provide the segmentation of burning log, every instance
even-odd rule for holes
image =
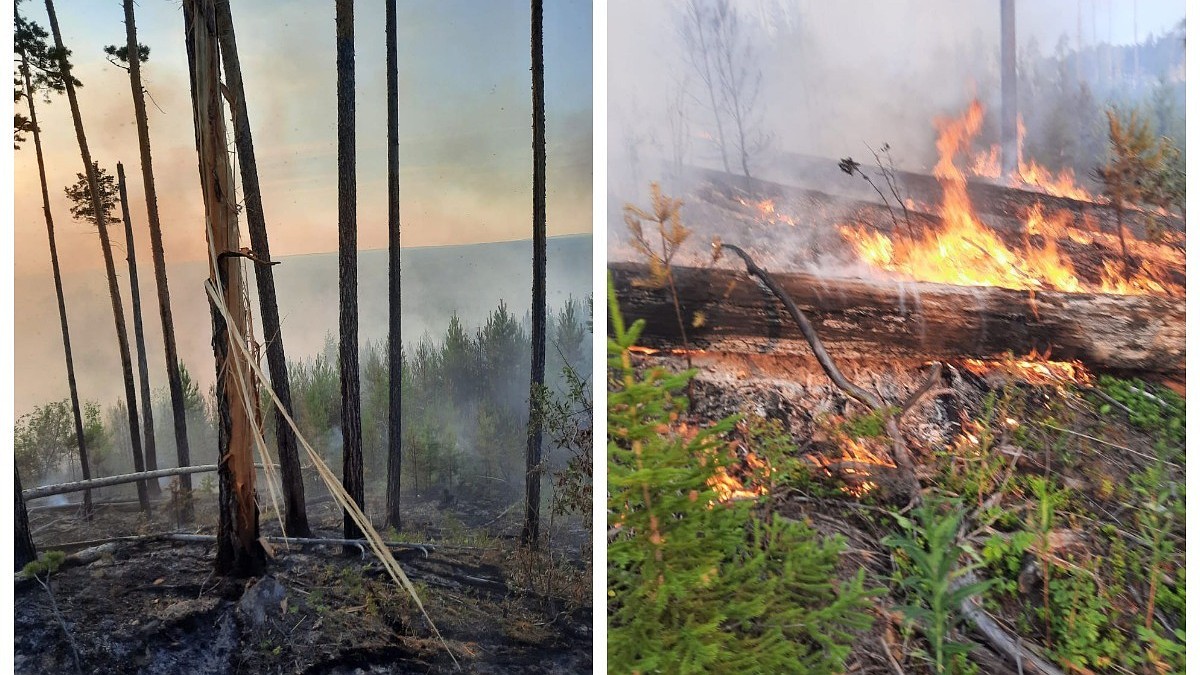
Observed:
[[[967,287],[913,282],[899,283],[787,273],[772,276],[809,318],[830,352],[842,357],[955,359],[999,357],[1007,353],[1049,352],[1058,360],[1077,360],[1101,370],[1179,375],[1185,371],[1185,302],[1171,298],[1052,292],[1027,292],[988,287]],[[685,321],[691,322],[687,339],[693,348],[742,353],[811,354],[810,347],[795,324],[779,310],[778,302],[742,271],[716,268],[675,267],[673,273]],[[645,319],[642,346],[674,349],[682,344],[670,292],[637,283],[650,275],[647,265],[614,262],[610,267],[616,292],[628,320]]]

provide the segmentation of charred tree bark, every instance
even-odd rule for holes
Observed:
[[[27,509],[22,494],[22,486],[19,472],[14,465],[15,483],[15,567],[18,572],[27,564],[36,560],[37,556],[29,525]]]
[[[233,324],[229,326],[222,311],[213,306],[213,340],[217,377],[218,438],[220,510],[216,570],[221,574],[243,577],[259,575],[266,566],[266,554],[259,540],[259,524],[251,443],[252,439],[251,416],[256,412],[257,391],[248,368],[231,342],[246,335],[247,311],[243,301],[242,269],[227,253],[239,251],[232,169],[229,163],[220,90],[215,0],[184,0],[185,29],[201,185],[209,227],[207,233],[211,252],[209,285],[221,299]]]
[[[386,497],[386,523],[399,531],[402,526],[400,511],[400,492],[403,451],[402,403],[403,351],[402,347],[401,244],[399,190],[397,18],[396,0],[385,0],[386,12],[387,105],[388,127],[387,149],[388,175],[388,246],[389,274],[388,278],[389,300],[388,361],[389,365],[388,454]]]
[[[160,322],[163,332],[167,379],[170,396],[178,466],[190,466],[190,454],[183,387],[175,339],[158,207],[149,137],[146,108],[138,58],[130,58],[129,71],[137,131],[139,140],[140,160],[150,233],[151,249],[159,307]],[[133,0],[123,0],[128,52],[131,56],[138,54],[138,47]],[[179,477],[182,503],[180,521],[189,522],[193,519],[193,506],[191,500],[191,476],[186,475]]]
[[[119,161],[117,167],[118,189],[126,240],[127,256],[135,341],[140,379],[140,390],[142,402],[142,415],[145,455],[145,471],[153,471],[157,469],[154,426],[152,412],[151,390],[148,371],[136,261],[135,244],[128,206],[123,166]],[[150,496],[156,497],[160,495],[161,491],[157,480],[147,481]]]
[[[531,0],[531,39],[533,114],[533,248],[532,347],[529,421],[526,455],[526,505],[525,522],[521,536],[522,544],[533,548],[538,547],[540,518],[540,493],[542,470],[542,416],[540,404],[545,377],[546,317],[546,273],[547,259],[546,226],[546,155],[542,0]]]
[[[271,384],[284,409],[275,408],[275,425],[281,469],[285,507],[285,526],[289,535],[309,538],[312,534],[306,516],[303,478],[295,433],[285,419],[284,411],[294,416],[272,266],[268,264],[255,264],[255,271]],[[258,258],[269,262],[270,252],[253,141],[229,0],[216,0],[217,23],[222,59],[233,112],[234,133],[242,180],[243,201],[252,249]]]
[[[1012,176],[1017,172],[1020,160],[1016,71],[1015,0],[1000,0],[1001,10],[1001,108],[1001,133],[1002,171],[1005,176]]]
[[[22,72],[32,128],[32,134],[38,167],[44,216],[46,223],[52,271],[63,342],[68,384],[82,477],[85,481],[91,477],[81,410],[76,382],[71,344],[55,236],[42,148],[27,57],[22,53]],[[84,492],[84,518],[90,521],[93,513],[91,490]]]
[[[832,279],[793,273],[772,275],[808,316],[830,352],[838,356],[883,359],[902,357],[935,359],[982,358],[1050,351],[1051,359],[1079,360],[1087,365],[1115,372],[1179,374],[1186,370],[1184,302],[1160,297],[1024,291],[921,283],[884,283],[858,279]],[[755,282],[732,270],[674,267],[673,271],[685,320],[700,315],[704,320],[688,332],[692,348],[732,352],[808,354],[808,344],[793,322],[783,320],[770,298]],[[650,274],[645,264],[610,264],[616,292],[628,321],[647,320],[640,343],[647,347],[668,348],[681,347],[670,292],[635,283]]]
[[[358,340],[356,184],[355,115],[354,0],[337,0],[335,6],[337,93],[339,263],[339,329],[340,334],[339,347],[341,383],[343,462],[343,487],[359,507],[364,507],[364,495],[360,400]],[[359,539],[363,535],[347,511],[344,515],[344,538]],[[346,554],[358,553],[356,548],[346,547]]]
[[[79,147],[89,185],[95,222],[101,242],[116,330],[129,417],[130,436],[135,469],[139,472],[144,470],[137,410],[137,397],[132,370],[132,364],[123,309],[116,280],[116,275],[105,215],[101,203],[94,167],[87,142],[73,80],[69,75],[71,67],[67,59],[55,10],[53,0],[46,0],[47,13],[59,58],[59,65],[64,75],[63,79]],[[146,482],[137,483],[138,496],[144,513],[149,514],[150,508]]]

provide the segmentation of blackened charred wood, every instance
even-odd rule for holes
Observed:
[[[1185,371],[1185,309],[1183,300],[1158,297],[1023,291],[910,282],[887,282],[790,273],[772,275],[811,321],[828,351],[838,357],[958,359],[999,357],[1007,353],[1021,355],[1036,351],[1060,360],[1078,360],[1091,367],[1116,372],[1179,375]],[[685,319],[693,324],[688,337],[693,348],[741,353],[811,354],[811,349],[796,325],[778,312],[777,302],[742,272],[733,269],[678,267],[672,269]],[[645,319],[646,325],[640,343],[651,348],[680,348],[671,294],[636,282],[649,276],[648,266],[634,263],[610,264],[617,297],[628,320]]]

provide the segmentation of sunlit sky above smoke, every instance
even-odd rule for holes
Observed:
[[[402,0],[399,4],[399,83],[402,228],[405,247],[527,238],[531,227],[531,117],[528,1]],[[236,1],[232,2],[273,254],[284,255],[337,250],[336,138],[336,75],[334,65],[334,12],[332,2]],[[172,262],[201,259],[206,251],[179,0],[142,0],[136,7],[140,41],[152,49],[142,74],[152,99],[149,122],[167,257]],[[544,29],[548,126],[549,228],[551,236],[591,231],[591,1],[559,0],[546,3]],[[125,71],[104,61],[103,46],[126,42],[121,1],[60,0],[56,6],[67,47],[73,50],[85,127],[93,156],[113,172],[117,161],[125,162],[140,257],[148,264],[148,238],[129,83]],[[358,2],[356,12],[358,199],[359,247],[386,247],[386,113],[383,3]],[[68,270],[102,266],[97,237],[90,228],[70,221],[62,189],[82,168],[65,96],[38,107],[60,253]],[[49,272],[35,158],[31,139],[15,156],[16,274]],[[43,3],[23,1],[22,12],[48,29]]]

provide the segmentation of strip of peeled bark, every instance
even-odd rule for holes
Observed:
[[[772,275],[810,319],[830,352],[842,357],[955,359],[996,357],[1049,351],[1052,359],[1081,361],[1089,366],[1114,371],[1180,374],[1185,370],[1185,302],[1162,297],[1015,291],[990,287],[966,287],[913,282],[885,282],[790,273]],[[672,269],[685,318],[696,324],[688,332],[693,348],[745,353],[807,354],[810,350],[801,332],[779,312],[775,303],[747,276],[730,269],[677,267]],[[619,263],[610,265],[616,291],[628,320],[645,319],[641,343],[649,347],[680,347],[671,294],[637,283],[650,275],[645,264]]]

